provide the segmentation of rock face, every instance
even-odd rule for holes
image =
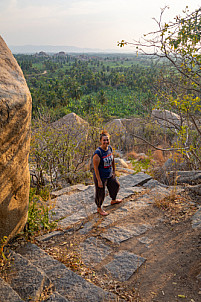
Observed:
[[[126,138],[128,135],[126,131],[126,129],[122,123],[121,119],[115,119],[109,122],[104,126],[105,128],[109,133],[111,137],[112,146],[114,146],[118,148],[119,150],[120,146],[125,145]]]
[[[173,112],[166,110],[161,110],[156,109],[152,110],[152,118],[154,118],[159,124],[160,125],[169,128],[176,128],[176,129],[181,125],[181,121],[180,116],[176,114]]]
[[[168,183],[171,185],[178,184],[182,184],[186,183],[187,184],[196,185],[201,184],[201,171],[199,170],[195,171],[169,171],[167,177]]]
[[[55,122],[53,123],[52,124],[53,127],[58,128],[64,130],[66,128],[70,128],[71,130],[71,131],[78,127],[82,128],[82,130],[87,127],[88,127],[88,123],[84,120],[74,113],[73,112],[66,115]],[[81,130],[80,128],[79,130]]]
[[[89,125],[88,122],[87,122],[74,113],[70,113],[68,114],[56,121],[51,124],[53,128],[59,130],[57,131],[62,131],[62,133],[68,133],[69,138],[72,139],[76,139],[76,141],[82,141],[86,139],[88,132]]]
[[[27,217],[30,178],[28,164],[28,159],[30,140],[31,103],[31,96],[22,72],[11,52],[1,37],[0,38],[0,239],[4,236],[11,238],[24,227]]]

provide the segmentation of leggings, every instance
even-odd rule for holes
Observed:
[[[112,177],[105,179],[101,179],[103,184],[103,188],[98,187],[98,182],[96,177],[94,173],[94,175],[95,191],[95,202],[98,208],[101,208],[102,205],[105,197],[105,186],[107,186],[109,193],[109,194],[113,201],[114,199],[115,201],[118,192],[119,190],[120,185],[116,178],[112,176]]]

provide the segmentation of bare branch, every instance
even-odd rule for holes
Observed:
[[[201,131],[198,126],[193,116],[189,114],[190,117],[196,129],[200,136],[201,136]]]
[[[164,151],[175,151],[188,150],[189,148],[190,147],[180,148],[170,148],[166,149],[158,147],[150,143],[150,142],[143,138],[135,134],[131,133],[129,133],[130,135],[141,140],[147,144],[153,147],[154,149]]]

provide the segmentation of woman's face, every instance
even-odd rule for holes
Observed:
[[[102,136],[101,141],[100,139],[101,144],[103,147],[107,147],[109,144],[109,137],[107,136]]]

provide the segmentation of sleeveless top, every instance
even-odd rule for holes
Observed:
[[[100,158],[100,163],[98,167],[99,172],[101,180],[102,179],[108,178],[112,177],[112,165],[113,157],[112,152],[112,148],[109,144],[107,152],[100,147],[95,150],[94,155],[97,154]]]

